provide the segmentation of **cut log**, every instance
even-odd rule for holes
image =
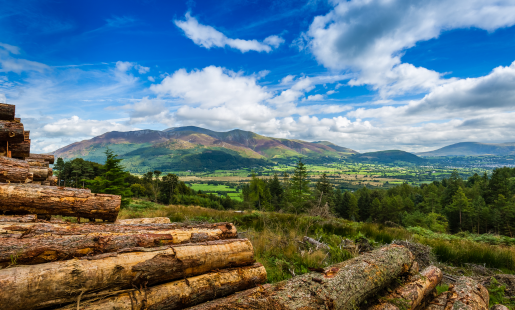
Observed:
[[[144,218],[124,219],[119,219],[114,223],[117,224],[121,224],[125,225],[132,224],[166,224],[171,223],[170,219],[167,217],[156,217],[154,218]]]
[[[9,143],[9,149],[11,152],[11,156],[14,158],[24,159],[30,155],[30,147],[31,143],[29,139],[22,142],[16,143]]]
[[[429,266],[418,275],[414,276],[408,283],[398,288],[392,294],[380,299],[384,301],[379,304],[369,308],[371,310],[411,310],[419,306],[422,302],[436,287],[442,281],[443,274],[441,270],[434,266]]]
[[[14,183],[24,183],[29,177],[29,165],[25,161],[17,159],[9,158],[4,156],[0,156],[0,182],[7,183],[11,182]],[[0,204],[0,211],[2,208]],[[2,201],[1,197],[0,201]]]
[[[19,237],[28,238],[51,235],[60,236],[73,236],[93,234],[101,234],[105,236],[113,235],[132,234],[160,234],[171,235],[173,239],[172,243],[177,244],[233,239],[237,237],[237,231],[235,226],[230,223],[207,224],[191,226],[182,226],[175,224],[141,225],[107,225],[97,224],[93,225],[85,224],[79,224],[27,223],[0,223],[0,234],[6,234],[15,235]]]
[[[24,131],[24,138],[25,140],[29,140],[30,138],[30,131]]]
[[[80,295],[103,291],[126,289],[141,285],[152,285],[202,274],[218,269],[250,265],[254,262],[254,258],[252,244],[247,239],[235,239],[209,242],[198,244],[191,244],[147,249],[141,252],[121,253],[108,253],[86,259],[76,259],[35,265],[14,267],[0,270],[0,303],[4,310],[34,309],[53,306],[59,303],[61,298],[76,298]]]
[[[37,167],[31,166],[30,165],[29,172],[33,173],[33,180],[36,181],[45,181],[48,177],[48,169],[50,168],[42,167]]]
[[[14,120],[15,116],[15,105],[6,104],[4,103],[0,103],[0,120],[7,120],[9,121]]]
[[[79,235],[40,235],[28,238],[26,235],[14,235],[10,238],[3,238],[0,244],[0,267],[10,266],[12,257],[17,257],[17,263],[27,265],[36,264],[69,259],[76,257],[88,256],[116,252],[125,249],[132,249],[132,251],[137,251],[141,248],[147,248],[175,244],[206,242],[216,240],[221,240],[221,234],[213,234],[221,230],[203,229],[197,229],[185,235],[184,230],[176,230],[152,231],[120,234],[106,233],[102,232]]]
[[[314,239],[307,236],[306,236],[303,238],[304,242],[307,242],[312,245],[316,247],[316,249],[322,249],[329,250],[329,246]]]
[[[23,135],[24,129],[23,124],[13,121],[4,120],[0,120],[0,141],[17,142],[15,143],[23,142],[24,140],[24,133]]]
[[[459,277],[455,285],[451,287],[449,291],[442,293],[434,299],[426,309],[431,310],[459,309],[470,310],[487,310],[489,303],[489,294],[487,289],[482,285],[473,279],[466,277]]]
[[[238,293],[228,297],[219,299],[193,307],[190,310],[213,310],[276,309],[280,310],[297,309],[356,309],[365,300],[377,292],[401,274],[408,272],[414,260],[412,254],[402,246],[391,245],[381,249],[369,252],[348,261],[327,268],[323,274],[314,272],[295,277],[287,281],[280,282],[273,285],[268,285]]]
[[[13,215],[0,215],[0,223],[28,223],[33,222],[36,220],[36,216],[34,215],[27,215],[23,216]]]
[[[497,304],[493,306],[489,309],[492,310],[509,310],[509,308],[505,306],[500,304]]]
[[[47,178],[48,183],[49,181],[49,186],[57,186],[57,182],[58,178],[55,176],[51,176]]]
[[[25,161],[30,165],[28,166],[41,167],[49,167],[49,163],[46,161],[42,159],[38,159],[26,158]]]
[[[121,201],[121,197],[116,195],[98,194],[93,194],[89,191],[85,190],[70,188],[59,188],[28,184],[0,184],[0,210],[18,212],[27,212],[31,214],[39,214],[58,215],[79,217],[101,219],[111,221],[115,221],[119,212]]]
[[[236,292],[254,287],[266,281],[266,270],[261,264],[257,263],[251,266],[226,269],[201,275],[140,290],[135,290],[96,301],[80,303],[78,309],[85,310],[98,310],[115,309],[119,310],[146,309],[150,310],[165,309],[183,309],[210,300],[226,296]],[[63,310],[73,310],[77,309],[77,304],[76,300],[69,300],[76,303],[60,309]]]
[[[31,153],[29,157],[31,159],[42,159],[46,161],[50,164],[54,164],[54,155],[41,154],[37,154]]]

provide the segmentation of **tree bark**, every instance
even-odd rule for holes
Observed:
[[[212,272],[198,276],[159,285],[147,289],[135,290],[96,301],[81,303],[79,309],[84,310],[109,310],[113,309],[122,310],[135,310],[146,309],[150,310],[167,309],[182,309],[199,304],[206,301],[226,296],[236,292],[254,287],[265,282],[267,277],[265,268],[261,264],[257,263],[251,266],[237,268],[233,268]],[[77,304],[75,299],[75,303],[59,310],[73,310],[77,309]]]
[[[115,222],[120,208],[121,201],[121,197],[117,195],[97,194],[93,194],[86,190],[70,188],[59,188],[36,185],[0,184],[0,210],[19,212],[27,212],[33,214],[41,214],[71,216],[89,218],[101,219]]]
[[[1,224],[6,223],[11,223],[10,225],[14,225],[12,223],[28,223],[33,222],[36,220],[36,216],[34,215],[17,216],[17,215],[12,216],[4,215],[0,215],[0,222]]]
[[[0,103],[0,120],[6,120],[10,121],[14,120],[15,116],[15,105],[6,104],[4,103]]]
[[[9,143],[9,149],[11,152],[11,156],[14,158],[24,159],[30,156],[30,154],[31,140],[29,139],[18,143]]]
[[[414,309],[421,304],[426,297],[431,293],[442,280],[443,274],[441,270],[434,266],[429,266],[418,275],[414,276],[408,283],[398,288],[392,293],[386,297],[381,299],[385,301],[377,305],[370,307],[369,310],[410,310]]]
[[[17,121],[0,120],[0,141],[7,141],[10,143],[16,143],[23,142],[24,140],[24,133],[23,135],[24,129],[23,124],[16,122]]]
[[[254,263],[254,257],[252,245],[247,239],[238,239],[146,249],[146,251],[126,253],[108,253],[85,259],[76,259],[35,265],[14,267],[0,270],[0,303],[5,310],[37,309],[37,308],[55,306],[58,300],[64,298],[76,298],[81,294],[86,294],[101,291],[117,290],[131,288],[135,285],[152,285],[206,273],[218,269],[248,265]]]
[[[222,222],[222,223],[196,225],[164,224],[146,224],[124,225],[102,224],[83,224],[25,223],[0,223],[0,234],[15,234],[22,235],[26,238],[42,235],[58,235],[62,236],[69,235],[83,235],[95,233],[112,234],[171,234],[174,238],[174,243],[211,241],[237,238],[237,228],[231,223]]]
[[[187,233],[183,230],[146,231],[146,232],[123,233],[107,233],[101,232],[77,235],[39,235],[27,238],[26,235],[4,235],[0,243],[0,267],[5,267],[11,264],[14,256],[19,264],[29,265],[71,259],[75,257],[80,257],[117,252],[123,249],[132,249],[136,251],[141,248],[148,248],[174,244],[194,243],[211,241],[222,240],[221,230],[203,229],[195,229]]]
[[[442,293],[434,299],[426,309],[427,310],[463,309],[466,310],[487,310],[489,303],[489,294],[487,289],[476,281],[467,277],[460,277],[454,286],[450,287],[450,291]]]
[[[167,224],[171,223],[170,219],[166,217],[156,217],[154,218],[144,218],[124,219],[119,219],[114,223],[117,224],[121,224],[125,225],[132,224]]]
[[[54,164],[54,155],[38,154],[31,153],[29,157],[31,159],[42,159],[46,161],[50,164]]]
[[[29,176],[29,164],[22,160],[16,159],[0,156],[0,182],[7,183],[11,182],[14,183],[25,183]],[[0,211],[2,208],[0,202]]]
[[[306,236],[302,239],[306,242],[307,242],[316,247],[316,249],[322,249],[329,250],[329,246],[314,239],[307,236]]]
[[[38,159],[26,158],[25,161],[30,165],[28,166],[39,167],[49,167],[49,163],[46,161],[42,159]]]
[[[381,249],[367,253],[345,262],[328,267],[324,274],[314,272],[295,277],[290,280],[249,290],[224,298],[193,307],[189,310],[219,310],[274,309],[278,310],[301,309],[339,309],[355,309],[365,300],[403,273],[408,272],[414,260],[413,255],[405,248],[401,246],[391,245]]]
[[[48,169],[50,168],[42,167],[37,167],[31,166],[30,165],[29,172],[33,173],[33,180],[36,181],[45,181],[48,177]]]

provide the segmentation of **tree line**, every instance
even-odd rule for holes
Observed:
[[[417,186],[413,186],[406,183],[386,189],[371,189],[363,187],[355,191],[345,191],[333,187],[325,173],[315,182],[310,181],[305,164],[299,160],[291,174],[274,175],[271,179],[260,178],[256,174],[252,174],[250,181],[241,188],[242,203],[228,197],[194,191],[174,174],[157,171],[148,172],[141,176],[136,176],[124,171],[119,158],[108,150],[106,163],[102,165],[78,159],[66,162],[61,159],[57,160],[54,170],[61,186],[88,187],[94,192],[116,194],[122,195],[125,206],[131,197],[145,198],[160,203],[169,204],[197,205],[218,209],[253,209],[265,211],[278,211],[296,213],[305,213],[317,208],[324,208],[335,216],[357,221],[427,228],[439,232],[452,232],[467,231],[475,233],[494,233],[507,235],[512,237],[515,233],[515,168],[495,168],[491,174],[475,175],[463,180],[456,169],[449,178]]]

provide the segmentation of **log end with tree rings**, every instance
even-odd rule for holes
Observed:
[[[23,124],[12,121],[4,120],[0,120],[0,141],[15,142],[17,143],[22,142],[25,140],[24,133],[24,129]]]
[[[15,119],[15,105],[12,105],[4,103],[0,103],[0,120],[6,120],[11,121]]]

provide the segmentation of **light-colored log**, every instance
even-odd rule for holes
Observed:
[[[191,308],[191,310],[218,310],[277,309],[281,310],[298,309],[339,309],[356,309],[363,301],[372,296],[401,274],[408,272],[414,260],[413,255],[405,248],[401,246],[391,245],[381,249],[366,253],[349,261],[326,268],[324,274],[314,272],[295,277],[287,281],[280,282],[273,285],[268,285],[238,293],[228,297],[215,300]]]
[[[26,212],[32,214],[39,214],[58,215],[79,217],[101,219],[111,221],[115,221],[119,212],[121,201],[121,197],[116,195],[98,194],[93,194],[89,191],[85,190],[70,188],[60,188],[28,184],[0,184],[0,210],[16,212]]]
[[[31,159],[42,159],[48,162],[50,163],[48,164],[54,164],[54,155],[42,154],[37,154],[31,153],[29,157]]]
[[[126,224],[124,225],[133,224],[167,224],[171,223],[170,219],[167,217],[156,217],[154,218],[144,218],[124,219],[119,219],[114,223],[117,224]]]
[[[141,285],[149,286],[206,273],[214,270],[237,266],[244,266],[254,263],[253,249],[250,241],[243,239],[236,239],[174,246],[146,250],[141,252],[119,253],[107,253],[88,259],[76,259],[35,265],[14,267],[0,270],[0,304],[6,310],[34,309],[56,305],[55,301],[64,298],[75,298],[80,295],[102,291],[126,289]]]
[[[49,167],[49,163],[46,161],[42,159],[38,159],[26,158],[25,161],[30,165],[28,166],[41,167]]]
[[[379,304],[369,308],[371,310],[412,310],[419,306],[422,302],[436,287],[442,281],[443,274],[441,270],[434,266],[429,266],[418,275],[414,276],[408,283],[396,289],[388,296],[381,298],[384,301]]]
[[[442,293],[429,303],[429,305],[424,309],[429,310],[446,310],[450,309],[477,310],[487,310],[489,303],[489,294],[487,289],[482,285],[473,279],[466,277],[459,277],[454,286],[451,286],[449,291]]]
[[[0,182],[5,183],[25,183],[29,176],[29,165],[25,161],[17,159],[5,157],[6,156],[0,156]],[[0,197],[0,210],[2,210],[1,203],[2,205],[2,200]]]
[[[266,281],[266,270],[261,264],[257,263],[251,266],[236,268],[226,269],[159,285],[145,289],[128,292],[96,301],[79,303],[79,309],[84,310],[110,310],[155,309],[182,309],[199,304],[206,301],[226,296],[236,292],[254,287]],[[75,303],[61,309],[62,310],[77,310],[77,304]]]
[[[44,167],[40,167],[30,166],[29,171],[29,172],[33,173],[33,180],[36,181],[45,181],[48,177],[48,170],[49,168]]]

